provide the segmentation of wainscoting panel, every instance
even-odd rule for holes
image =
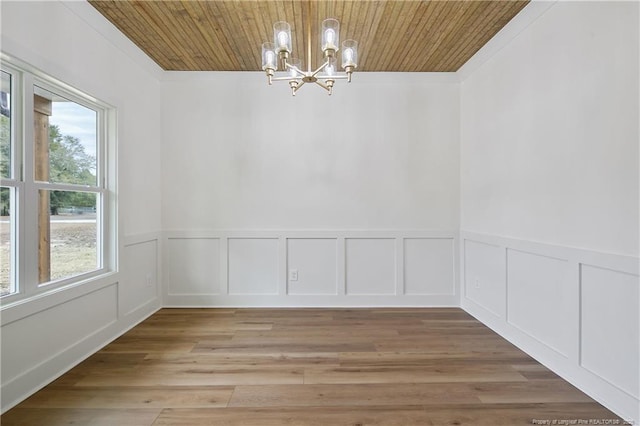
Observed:
[[[4,386],[31,369],[44,363],[59,353],[78,343],[79,336],[83,338],[97,333],[117,320],[117,285],[114,284],[91,293],[85,296],[74,299],[18,321],[2,326],[2,348],[11,348],[11,350],[3,350],[2,363],[2,381]],[[91,315],[84,314],[91,311]]]
[[[405,238],[404,243],[404,294],[409,295],[455,295],[455,263],[454,240],[450,238]]]
[[[278,295],[279,268],[279,240],[275,238],[228,238],[228,284],[229,294],[240,295]]]
[[[198,295],[219,294],[221,285],[220,278],[220,239],[216,238],[170,238],[167,243],[168,289],[169,294],[185,294]]]
[[[506,254],[505,249],[499,246],[465,239],[462,256],[464,264],[464,286],[465,296],[499,318],[506,318]]]
[[[461,243],[461,261],[460,270],[464,286],[461,304],[464,309],[517,346],[595,399],[627,420],[640,421],[639,378],[640,351],[639,347],[640,263],[638,258],[495,236],[462,231],[460,235]],[[485,282],[498,282],[487,292]],[[506,278],[506,295],[503,289],[501,275]],[[506,302],[507,316],[499,315]]]
[[[638,307],[639,293],[638,276],[608,269],[581,264],[581,366],[603,378],[636,398],[639,398],[640,358],[639,340],[640,332],[640,319]]]
[[[457,231],[397,230],[220,230],[184,231],[174,230],[165,232],[164,267],[164,306],[171,307],[327,307],[459,306],[457,262]],[[216,294],[212,289],[220,289]]]
[[[289,238],[287,242],[287,266],[289,273],[287,281],[288,294],[293,295],[337,295],[337,238]]]
[[[157,310],[161,306],[159,283],[161,276],[158,266],[161,253],[161,241],[157,232],[126,236],[121,239],[120,254],[120,270],[44,293],[15,304],[3,306],[0,333],[2,352],[0,371],[2,382],[0,392],[1,412],[6,411],[61,375]]]
[[[346,243],[346,295],[392,295],[396,293],[396,251],[395,240],[391,238],[347,238]]]
[[[566,357],[570,355],[572,342],[571,335],[573,324],[572,307],[577,299],[569,280],[569,263],[565,260],[507,248],[507,321],[518,328]]]
[[[142,306],[157,298],[158,296],[158,259],[159,253],[158,242],[155,238],[151,240],[138,242],[133,244],[124,246],[124,255],[122,258],[123,280],[119,288],[118,296],[120,313],[125,316],[132,313]]]

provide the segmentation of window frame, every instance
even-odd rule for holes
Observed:
[[[13,221],[15,253],[12,257],[12,274],[14,278],[15,292],[0,297],[0,305],[2,309],[29,298],[94,281],[117,271],[118,236],[117,227],[116,154],[116,111],[114,107],[63,82],[25,63],[0,52],[0,69],[11,74],[11,136],[13,144],[11,151],[12,169],[11,179],[0,178],[1,185],[14,188],[16,203],[14,208],[15,216]],[[34,145],[34,90],[36,86],[96,112],[96,186],[87,185],[35,181]],[[97,239],[96,243],[97,257],[100,263],[96,269],[68,277],[40,283],[38,276],[38,195],[40,190],[57,190],[95,193],[97,199],[96,214]]]
[[[9,277],[10,286],[15,288],[15,292],[2,296],[0,299],[4,299],[20,293],[19,279],[23,276],[23,271],[20,267],[20,259],[25,258],[21,254],[22,245],[18,236],[22,234],[20,227],[22,222],[19,218],[23,202],[21,198],[24,193],[24,182],[22,178],[22,150],[19,143],[22,139],[22,117],[20,113],[23,109],[21,96],[16,95],[22,92],[22,70],[2,61],[0,69],[10,75],[10,109],[11,113],[10,122],[10,162],[9,177],[0,177],[0,186],[9,188],[11,192],[10,199],[14,216],[10,222],[11,228],[11,239],[14,243],[10,250],[11,271]]]

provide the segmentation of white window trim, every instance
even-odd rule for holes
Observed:
[[[24,191],[24,183],[22,177],[23,172],[22,167],[22,149],[16,146],[12,146],[11,153],[11,177],[0,179],[2,186],[12,188],[11,202],[13,206],[16,218],[20,215],[19,206],[23,205],[22,198]],[[12,262],[11,274],[9,278],[13,285],[18,286],[19,278],[24,275],[21,269],[19,259],[24,258],[21,254],[21,244],[16,239],[21,233],[19,229],[20,221],[15,219],[12,224],[11,237],[15,241],[15,249],[10,252],[10,262]],[[2,70],[11,74],[11,93],[22,92],[22,71],[10,65],[2,62]],[[12,113],[11,122],[11,133],[13,141],[22,141],[22,116],[14,117]],[[22,104],[22,98],[14,95],[10,99],[10,105],[11,111],[20,111],[23,109]]]
[[[12,270],[18,291],[0,298],[0,311],[33,299],[39,299],[49,294],[58,293],[62,290],[96,282],[118,271],[118,247],[117,170],[116,166],[117,152],[117,115],[114,107],[83,92],[17,59],[0,52],[0,61],[2,69],[12,74],[11,121],[14,144],[12,151],[12,166],[14,173],[11,179],[1,179],[2,186],[15,187],[17,192],[15,211],[15,257]],[[34,136],[33,131],[33,97],[34,85],[64,97],[97,112],[97,131],[98,145],[96,153],[97,185],[93,186],[39,182],[34,180],[33,145]],[[99,269],[62,279],[40,284],[38,278],[37,216],[37,195],[39,189],[82,191],[98,194],[100,221],[98,232],[97,250],[102,262]]]

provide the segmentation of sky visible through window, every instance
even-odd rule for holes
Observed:
[[[52,106],[53,114],[50,118],[50,124],[59,126],[61,133],[65,135],[69,135],[79,139],[84,148],[86,153],[96,159],[96,148],[97,144],[96,129],[96,112],[92,110],[73,102],[53,102]]]

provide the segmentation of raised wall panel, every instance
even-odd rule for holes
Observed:
[[[550,369],[623,418],[634,420],[640,418],[639,376],[640,342],[639,289],[638,258],[484,234],[461,231],[464,246],[461,268],[466,277],[464,297],[460,300],[464,309]],[[507,275],[506,293],[508,316],[495,317],[475,298],[472,283],[477,272],[492,263],[495,270]]]
[[[454,240],[449,238],[406,238],[403,243],[404,247],[404,292],[408,295],[455,295],[454,262]]]
[[[638,310],[639,290],[638,276],[587,265],[581,265],[581,365],[588,370],[600,376],[609,382],[637,398],[639,397],[640,357],[639,341],[640,331],[640,319]]]
[[[466,297],[498,317],[504,318],[506,310],[506,296],[505,249],[495,245],[469,240],[464,240],[464,289]]]
[[[126,315],[137,308],[155,298],[157,294],[157,240],[153,240],[125,246],[122,260],[123,264],[124,278],[118,292],[120,313]]]
[[[1,366],[3,387],[9,382],[101,330],[117,320],[117,285],[114,284],[77,298],[73,299],[9,324],[2,327],[1,338],[2,353]]]
[[[345,230],[228,230],[222,229],[199,231],[170,231],[164,244],[176,246],[172,251],[163,245],[164,263],[164,306],[172,307],[193,306],[297,307],[380,306],[456,306],[460,297],[456,285],[456,233],[443,231]],[[181,289],[180,274],[170,270],[176,266],[184,267],[186,249],[175,242],[220,239],[219,272],[197,274],[203,279],[220,279],[220,292],[215,294],[186,292]],[[298,271],[298,280],[290,280],[289,273],[292,269]],[[182,257],[169,262],[173,251],[178,251]],[[202,264],[210,261],[206,255],[198,261]]]
[[[395,238],[349,238],[345,240],[346,246],[346,295],[391,295],[396,293],[396,259]]]
[[[337,295],[337,240],[329,238],[293,238],[287,240],[287,270],[298,270],[298,279],[294,281],[288,279],[288,294],[297,295]]]
[[[552,349],[565,356],[569,356],[573,344],[572,333],[573,325],[576,321],[573,317],[574,308],[578,296],[574,291],[569,279],[569,266],[566,260],[515,250],[507,249],[507,258],[508,322]]]
[[[218,294],[220,290],[220,243],[218,238],[173,238],[168,240],[168,290],[169,294]]]
[[[279,277],[278,270],[279,265],[278,246],[279,240],[275,238],[228,238],[228,285],[230,294],[265,295],[274,295],[278,293],[278,281]]]

